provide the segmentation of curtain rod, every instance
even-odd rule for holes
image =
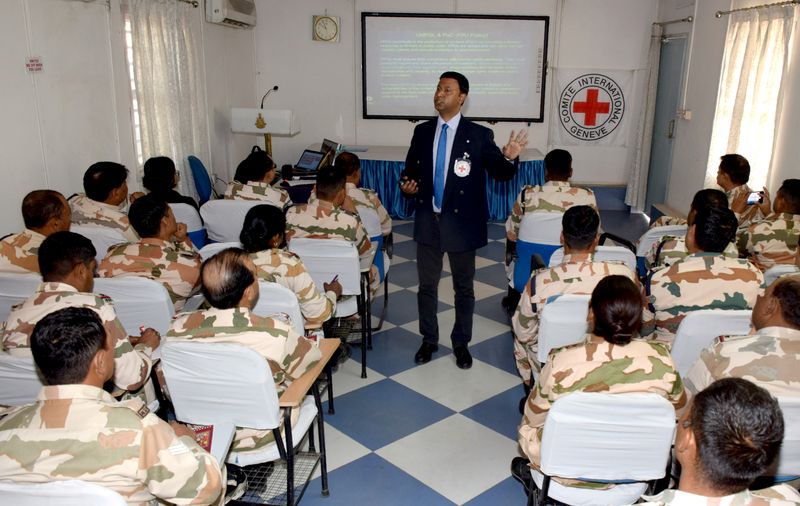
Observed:
[[[199,4],[198,0],[176,0],[179,2],[190,4],[195,8],[196,8],[200,5]]]
[[[662,22],[656,22],[652,24],[654,25],[658,25],[663,27],[664,26],[677,23],[684,23],[682,22],[692,23],[693,21],[693,16],[689,16],[680,19],[676,19]]]
[[[759,9],[779,6],[796,5],[800,4],[800,0],[788,0],[780,2],[769,4],[765,4],[748,7],[741,8],[724,11],[717,11],[715,15],[717,19],[720,18],[724,15],[726,15],[737,12],[753,10]]]

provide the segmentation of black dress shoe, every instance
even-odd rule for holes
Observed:
[[[463,345],[454,348],[454,354],[456,359],[456,363],[459,368],[463,369],[467,369],[471,368],[473,360],[467,346]]]
[[[414,359],[417,364],[425,364],[431,360],[432,353],[438,351],[438,345],[423,341],[423,342],[419,349],[415,355]]]
[[[529,489],[533,481],[530,471],[529,462],[526,458],[520,457],[516,457],[512,459],[511,466],[511,475],[526,486],[525,487]]]

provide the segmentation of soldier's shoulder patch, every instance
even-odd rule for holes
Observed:
[[[150,410],[146,404],[140,399],[136,398],[132,398],[122,401],[120,401],[120,405],[127,408],[136,413],[139,418],[142,419],[147,416],[150,412]]]
[[[109,296],[105,294],[99,293],[97,294],[96,295],[97,299],[109,304],[113,303],[113,299]]]

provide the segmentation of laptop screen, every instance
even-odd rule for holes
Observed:
[[[318,167],[324,156],[322,152],[305,149],[296,165],[297,168],[305,170],[313,171],[317,170]]]

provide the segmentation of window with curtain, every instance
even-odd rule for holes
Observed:
[[[784,6],[750,10],[732,13],[727,31],[723,64],[706,173],[706,186],[714,186],[720,156],[727,153],[738,153],[747,158],[751,166],[749,186],[754,189],[759,189],[765,185],[770,169],[776,131],[779,125],[781,96],[789,59],[790,45],[794,23],[795,6]]]
[[[128,65],[131,81],[133,122],[137,156],[140,164],[152,156],[170,156],[181,173],[178,189],[182,194],[197,197],[186,158],[192,154],[203,160],[210,159],[206,106],[205,80],[201,45],[202,13],[189,4],[172,0],[122,0]]]

